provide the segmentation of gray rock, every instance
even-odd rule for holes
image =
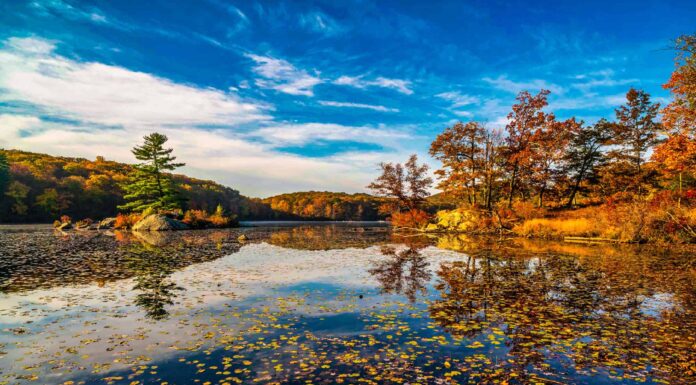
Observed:
[[[175,219],[169,218],[164,215],[156,214],[152,214],[142,219],[136,223],[133,227],[132,231],[160,231],[183,230],[188,228],[188,226],[182,222]]]
[[[114,226],[117,218],[111,217],[107,218],[106,218],[99,222],[98,227],[98,229],[112,229]]]

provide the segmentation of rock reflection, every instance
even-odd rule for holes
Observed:
[[[195,263],[209,261],[238,252],[241,246],[237,240],[240,231],[229,230],[170,232],[74,232],[63,235],[56,235],[51,231],[46,230],[7,232],[0,234],[0,272],[0,292],[9,293],[59,286],[95,283],[103,285],[107,282],[133,277],[135,271],[129,268],[129,260],[132,256],[134,248],[140,247],[140,254],[157,252],[171,259],[171,268],[177,270]]]
[[[431,280],[431,272],[428,270],[429,264],[419,251],[417,247],[412,246],[402,251],[398,251],[393,247],[384,246],[381,250],[386,259],[375,262],[374,266],[368,270],[370,274],[374,276],[379,283],[382,293],[397,294],[402,294],[406,296],[411,303],[415,302],[418,293],[426,294],[426,284]]]

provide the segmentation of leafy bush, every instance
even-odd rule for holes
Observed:
[[[183,220],[189,227],[202,229],[203,228],[215,228],[228,227],[234,223],[234,218],[225,215],[224,210],[219,204],[214,214],[209,214],[203,210],[189,210],[184,213]]]
[[[119,213],[116,218],[114,225],[114,229],[127,229],[131,228],[139,221],[143,218],[141,214],[137,213],[123,214]]]
[[[392,213],[389,221],[393,226],[398,227],[418,229],[425,227],[428,223],[430,219],[430,215],[426,212],[422,210],[418,209],[411,210],[400,212],[396,212]]]

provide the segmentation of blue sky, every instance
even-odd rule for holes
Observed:
[[[300,190],[364,191],[380,161],[401,161],[414,151],[434,167],[438,165],[427,157],[428,144],[440,131],[457,120],[479,120],[492,127],[502,127],[517,91],[551,89],[549,109],[562,118],[575,116],[588,122],[611,116],[629,87],[643,88],[663,103],[669,96],[661,87],[673,69],[670,41],[681,34],[696,32],[696,1],[454,1],[450,2],[388,1],[105,1],[0,1],[0,147],[92,158],[100,154],[114,160],[133,162],[129,149],[147,132],[165,132],[186,167],[181,171],[194,176],[214,179],[255,197]]]

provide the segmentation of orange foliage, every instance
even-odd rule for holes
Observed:
[[[430,215],[426,212],[422,210],[418,209],[414,209],[406,211],[400,212],[393,212],[390,218],[390,222],[393,226],[397,227],[420,228],[426,226],[430,219]]]
[[[133,227],[133,225],[142,219],[141,215],[137,213],[123,214],[119,213],[116,218],[114,225],[114,229],[128,229]]]

